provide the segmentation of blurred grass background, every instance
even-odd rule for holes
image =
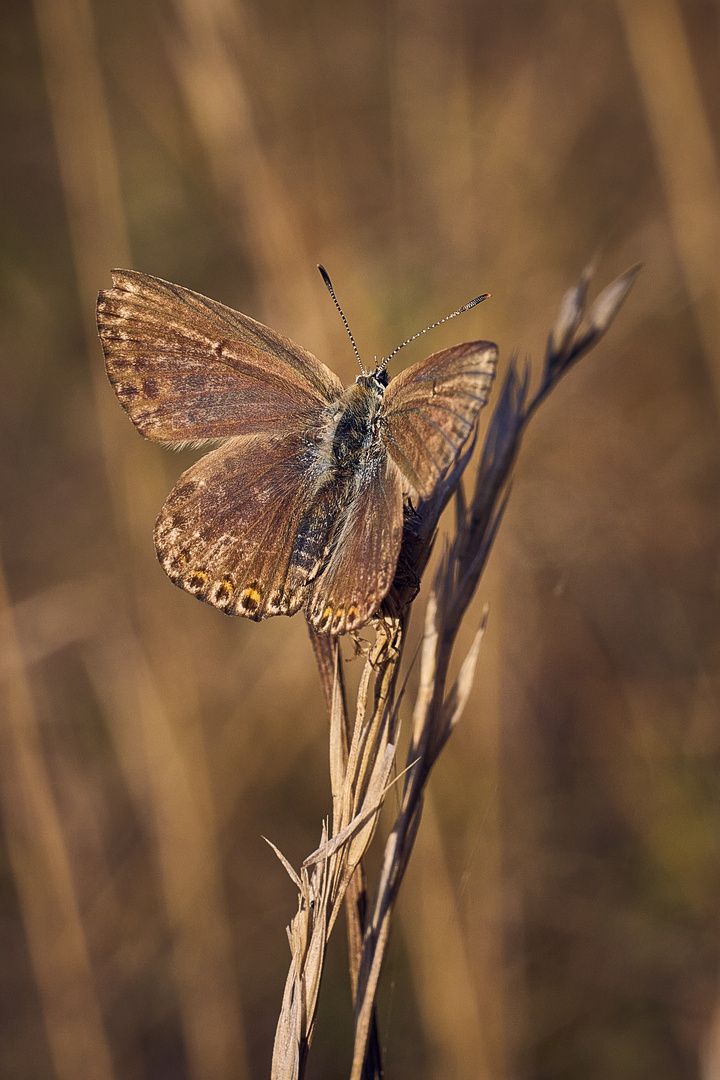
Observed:
[[[601,285],[641,259],[646,267],[609,337],[570,374],[533,423],[517,467],[512,497],[477,603],[491,605],[475,697],[435,774],[412,869],[403,889],[379,1015],[388,1076],[465,1080],[720,1077],[720,731],[718,720],[720,293],[720,6],[711,0],[546,0],[503,3],[416,0],[288,3],[281,0],[5,0],[0,17],[2,104],[0,660],[0,783],[3,829],[0,901],[0,1075],[15,1079],[216,1080],[266,1076],[289,954],[283,928],[295,909],[295,891],[260,834],[270,837],[296,866],[318,843],[321,818],[330,811],[325,716],[303,618],[255,624],[226,618],[171,587],[155,560],[151,527],[167,492],[191,459],[140,441],[108,387],[94,324],[95,299],[114,266],[130,266],[194,288],[266,322],[308,347],[350,382],[356,361],[314,265],[327,265],[365,361],[484,290],[492,300],[402,353],[405,364],[458,340],[487,337],[538,362],[561,296],[596,254]],[[350,995],[340,932],[329,961],[309,1077],[345,1076],[351,1047]]]

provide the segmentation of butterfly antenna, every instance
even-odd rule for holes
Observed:
[[[387,357],[382,360],[378,370],[385,370],[390,359],[395,355],[404,347],[429,331],[465,312],[471,309],[491,296],[489,293],[478,296],[457,310],[425,328],[404,341],[393,350]]]
[[[363,375],[367,374],[362,363],[355,341],[346,318],[340,305],[337,299],[328,273],[322,265],[318,263],[318,269],[329,292],[340,315],[347,331]]]

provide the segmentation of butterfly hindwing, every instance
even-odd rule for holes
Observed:
[[[98,323],[109,377],[117,396],[142,434],[153,440],[174,443],[220,439],[255,432],[278,434],[302,430],[326,404],[342,393],[342,385],[333,372],[300,346],[244,315],[192,291],[151,276],[127,270],[113,272],[113,288],[99,294]]]
[[[181,478],[167,499],[155,527],[155,543],[160,562],[173,583],[226,612],[261,619],[270,615],[295,613],[308,597],[309,585],[326,560],[330,534],[350,495],[320,473],[311,448],[303,437],[295,434],[280,439],[255,436],[235,438],[201,458]]]
[[[357,629],[371,618],[390,589],[394,575],[402,540],[403,524],[403,480],[397,466],[379,447],[356,478],[354,493],[345,513],[338,523],[327,565],[312,585],[307,607],[308,618],[316,629],[337,634]]]
[[[400,373],[389,385],[385,393],[382,426],[382,438],[387,450],[419,498],[427,498],[456,459],[462,447],[472,432],[479,412],[487,400],[497,360],[497,347],[490,342],[476,341],[455,346],[432,355]]]

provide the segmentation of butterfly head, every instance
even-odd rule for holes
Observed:
[[[385,367],[386,361],[382,361],[373,371],[366,372],[365,369],[356,379],[356,384],[366,388],[376,390],[380,389],[381,393],[388,387],[389,380]]]
[[[323,266],[318,263],[318,269],[345,326],[362,373],[356,380],[357,384],[369,387],[373,384],[383,392],[389,381],[386,373],[386,369],[390,359],[406,346],[424,334],[474,307],[489,297],[490,293],[480,295],[450,314],[426,327],[403,341],[376,365],[372,372],[366,371],[352,333],[347,320],[336,296],[329,275]]]

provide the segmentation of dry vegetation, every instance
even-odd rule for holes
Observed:
[[[356,362],[314,265],[327,265],[366,361],[483,290],[493,299],[403,352],[404,364],[460,339],[489,338],[501,346],[500,381],[514,351],[535,358],[535,385],[558,302],[596,251],[602,284],[640,260],[646,268],[610,337],[566,377],[528,428],[504,519],[457,654],[468,655],[486,602],[491,609],[470,701],[426,789],[424,816],[396,910],[379,1003],[379,1038],[388,1077],[574,1080],[716,1077],[720,1066],[720,721],[717,708],[720,352],[719,7],[701,0],[505,3],[286,4],[216,0],[110,4],[105,0],[11,0],[2,7],[3,173],[0,602],[0,789],[3,829],[0,994],[0,1075],[25,1080],[267,1077],[289,955],[283,929],[296,908],[292,885],[262,836],[269,836],[296,869],[319,842],[319,822],[332,812],[325,705],[303,619],[231,620],[172,588],[156,563],[150,533],[160,505],[191,454],[172,455],[137,438],[106,382],[94,324],[94,299],[114,266],[132,266],[199,290],[267,322],[309,348],[349,382]],[[308,1077],[349,1076],[354,1031],[346,953],[338,931],[329,947]],[[402,809],[402,779],[390,792],[368,864],[373,881],[389,821]],[[404,645],[407,664],[420,646],[422,592]],[[364,665],[346,648],[342,672],[354,694]]]

